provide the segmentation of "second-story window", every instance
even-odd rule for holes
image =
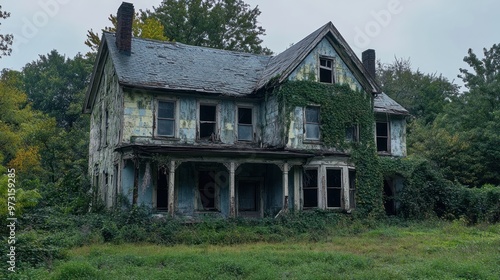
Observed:
[[[389,124],[390,123],[386,122],[377,121],[376,124],[376,137],[377,151],[380,152],[390,152],[390,145],[389,128]]]
[[[175,129],[175,103],[172,101],[159,101],[158,104],[157,127],[157,134],[160,136],[164,136],[173,137]]]
[[[333,68],[333,61],[332,59],[324,58],[320,58],[319,74],[320,78],[320,82],[325,83],[334,83]]]
[[[240,107],[238,109],[238,140],[241,141],[252,141],[253,139],[253,115],[252,108],[248,108]]]
[[[320,138],[320,108],[317,106],[307,106],[305,109],[305,138],[308,140],[319,140]]]
[[[216,105],[200,105],[199,116],[199,139],[213,139],[216,134]]]
[[[359,141],[359,127],[356,123],[355,125],[351,125],[346,127],[346,141],[356,143]]]

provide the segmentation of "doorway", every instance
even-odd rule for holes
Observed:
[[[238,180],[237,191],[237,205],[238,215],[244,217],[253,217],[258,218],[262,216],[262,204],[261,197],[262,199],[261,190],[261,180],[248,178],[249,179],[242,179]]]

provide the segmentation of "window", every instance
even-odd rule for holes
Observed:
[[[355,143],[359,141],[359,126],[357,125],[351,125],[347,127],[346,128],[346,139],[347,141]]]
[[[319,116],[320,112],[319,107],[315,106],[309,106],[305,108],[305,128],[306,134],[305,138],[309,140],[319,140],[320,138],[320,129]]]
[[[216,105],[200,105],[199,116],[199,139],[207,139],[215,140],[216,130]]]
[[[389,140],[390,142],[389,133],[389,123],[387,122],[376,122],[376,137],[377,151],[380,152],[390,152],[390,145]]]
[[[356,187],[356,171],[353,169],[349,169],[348,173],[349,179],[349,204],[351,209],[356,207],[355,197]]]
[[[199,171],[198,176],[198,186],[199,196],[198,209],[204,211],[214,211],[218,210],[218,185],[215,180],[215,176],[216,176],[214,171]]]
[[[306,208],[318,207],[318,169],[305,169],[303,176],[303,207]]]
[[[253,141],[253,121],[252,108],[245,108],[239,107],[238,110],[238,140],[241,141]]]
[[[175,103],[172,101],[158,101],[157,129],[157,135],[161,136],[174,137],[175,125]]]
[[[324,58],[320,58],[320,64],[319,69],[320,75],[320,82],[325,83],[334,83],[333,70],[333,60],[331,59]]]
[[[327,179],[326,183],[327,187],[327,207],[336,208],[340,208],[342,205],[341,201],[342,201],[341,197],[342,191],[342,170],[338,169],[327,169]]]

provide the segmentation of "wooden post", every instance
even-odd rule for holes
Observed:
[[[289,167],[288,163],[285,162],[283,165],[283,194],[284,198],[283,209],[286,213],[288,210],[288,202],[289,194],[288,177]]]
[[[132,205],[137,205],[138,195],[139,174],[139,170],[140,166],[139,161],[136,157],[134,160],[134,179],[133,194]]]
[[[235,218],[236,217],[235,200],[235,164],[234,162],[230,162],[230,169],[229,167],[230,175],[229,195],[230,197],[230,208],[229,215],[231,218]]]
[[[174,193],[175,179],[175,171],[176,167],[175,162],[174,160],[171,160],[169,164],[168,189],[168,212],[171,217],[175,216],[174,215],[175,209],[174,197],[175,191]]]

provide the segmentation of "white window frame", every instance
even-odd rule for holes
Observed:
[[[320,56],[318,60],[318,82],[324,83],[327,84],[335,84],[335,78],[334,71],[335,59],[332,57],[324,56]],[[321,79],[321,69],[323,69],[331,71],[331,83],[327,82],[322,82]],[[321,61],[323,60],[330,61],[331,63],[331,67],[323,66],[321,65]]]
[[[303,205],[305,204],[304,191],[305,187],[303,182],[305,178],[304,174],[302,175],[301,186],[302,186],[301,191],[301,198],[302,202],[301,204],[301,208],[306,210],[309,209],[316,209],[321,208],[322,204],[322,200],[321,199],[322,195],[321,186],[322,185],[321,174],[320,170],[321,170],[320,166],[317,166],[314,165],[310,166],[304,167],[303,172],[304,173],[308,170],[316,170],[317,182],[316,190],[317,192],[317,204],[316,206],[306,207]]]
[[[308,105],[304,107],[303,108],[303,118],[304,126],[303,124],[304,134],[304,140],[310,142],[319,142],[321,139],[321,107],[318,105]],[[318,128],[318,138],[309,138],[307,134],[307,124],[317,124],[312,122],[308,122],[307,117],[306,111],[308,107],[315,108],[319,109],[318,110],[318,124],[317,122]]]
[[[163,98],[156,98],[155,101],[155,109],[153,113],[154,115],[154,136],[157,138],[173,139],[177,139],[178,137],[179,123],[179,100],[176,98],[167,98],[161,97]],[[159,135],[158,132],[158,118],[159,106],[159,102],[167,102],[174,103],[174,123],[173,134],[172,136],[166,135]]]
[[[325,208],[328,209],[344,209],[345,207],[345,173],[346,173],[343,166],[326,166],[324,176],[325,174],[325,190],[324,194],[325,200]],[[340,171],[340,206],[329,206],[328,203],[328,193],[329,189],[339,189],[337,188],[329,188],[328,185],[328,178],[327,174],[328,170],[336,170]]]
[[[215,140],[218,140],[220,136],[219,135],[219,124],[220,106],[218,102],[213,100],[198,100],[197,109],[197,115],[196,136],[196,140],[199,141],[207,141],[207,139],[201,139],[200,135],[201,131],[201,125],[200,127],[201,122],[200,120],[201,106],[215,106],[215,123],[214,128]]]
[[[391,127],[390,120],[376,120],[375,123],[375,144],[376,142],[377,153],[384,154],[391,154]],[[385,123],[387,127],[387,136],[383,136],[381,137],[386,137],[386,142],[387,140],[386,146],[387,144],[387,150],[385,151],[379,151],[378,148],[378,140],[380,136],[377,133],[377,124],[380,123]]]
[[[254,142],[255,140],[256,126],[256,107],[250,104],[236,104],[236,108],[235,117],[236,115],[235,122],[235,128],[236,140],[240,142]],[[252,115],[251,117],[252,121],[251,125],[252,129],[252,135],[251,140],[240,139],[239,136],[239,125],[240,127],[239,120],[239,110],[240,108],[247,109],[251,109]],[[250,126],[247,124],[245,124],[245,126]]]

